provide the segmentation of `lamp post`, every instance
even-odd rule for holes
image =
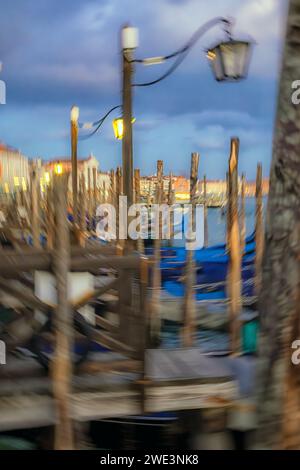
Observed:
[[[218,17],[209,21],[200,27],[194,34],[185,46],[170,55],[163,57],[157,57],[142,59],[133,59],[133,50],[138,47],[138,33],[137,29],[127,25],[121,30],[122,52],[123,94],[123,129],[122,154],[123,176],[123,189],[129,205],[133,204],[133,155],[132,132],[132,88],[136,86],[148,86],[153,85],[161,81],[171,74],[181,63],[185,58],[189,51],[200,38],[213,27],[219,24],[222,24],[227,35],[226,40],[216,44],[207,51],[207,56],[210,61],[215,77],[216,81],[237,81],[245,78],[247,74],[251,48],[251,43],[247,41],[233,40],[231,31],[232,23],[227,19],[222,17]],[[175,59],[174,63],[162,76],[157,79],[147,83],[132,83],[133,69],[134,63],[142,63],[145,65],[152,65],[164,62],[170,59]]]
[[[138,29],[125,25],[121,30],[122,101],[122,106],[116,106],[110,109],[104,117],[89,126],[80,124],[80,128],[96,128],[86,137],[90,137],[96,133],[110,113],[117,108],[122,107],[123,113],[122,118],[118,118],[113,121],[114,132],[117,139],[122,140],[122,159],[123,193],[127,198],[128,205],[133,204],[133,149],[132,126],[134,120],[132,116],[132,88],[149,86],[157,83],[168,77],[184,60],[191,49],[202,36],[214,26],[222,24],[227,36],[225,40],[216,44],[207,51],[207,56],[211,63],[213,72],[217,81],[237,81],[246,78],[250,56],[251,43],[247,41],[236,40],[232,38],[231,30],[232,24],[228,19],[221,17],[216,17],[202,25],[182,48],[169,55],[142,59],[133,58],[133,51],[138,47]],[[174,61],[170,67],[161,77],[146,83],[132,83],[134,63],[140,63],[148,66],[168,61],[169,59]],[[78,122],[78,107],[77,112],[77,117],[74,121],[72,143],[72,156],[74,152],[73,183],[73,192],[76,202],[77,186],[77,163],[75,171],[75,160],[77,138]]]
[[[127,25],[122,28],[121,33],[122,59],[123,82],[122,87],[123,119],[123,126],[122,153],[123,179],[123,191],[127,199],[128,206],[133,205],[133,157],[132,134],[132,84],[133,62],[133,51],[138,45],[137,29]]]
[[[78,174],[77,153],[78,131],[78,127],[79,109],[76,105],[71,108],[70,118],[71,124],[71,154],[72,176],[72,183],[73,205],[73,213],[74,223],[78,222],[77,221],[78,215]]]

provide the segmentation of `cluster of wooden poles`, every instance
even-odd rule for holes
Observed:
[[[242,284],[241,275],[242,259],[245,248],[246,229],[245,224],[245,175],[241,179],[241,203],[239,209],[239,189],[238,166],[239,140],[232,137],[227,176],[227,250],[229,257],[229,269],[227,281],[227,288],[231,346],[232,351],[238,352],[240,345],[240,315],[242,307]],[[71,242],[84,247],[89,237],[95,235],[93,222],[98,204],[108,202],[115,206],[117,215],[119,207],[119,198],[123,193],[122,169],[118,168],[110,171],[110,186],[107,190],[104,184],[101,189],[97,187],[97,176],[96,169],[88,170],[87,183],[83,174],[79,177],[79,189],[75,206],[72,192],[68,191],[68,208],[72,211],[73,217]],[[25,234],[31,233],[33,247],[41,247],[41,233],[45,233],[47,249],[53,249],[54,244],[56,203],[53,183],[49,185],[41,198],[38,168],[32,164],[30,187],[30,202],[25,191],[18,193],[13,205],[15,209],[23,205],[29,215],[26,219],[22,218],[17,210],[10,210],[10,222],[13,227],[23,229]],[[196,280],[193,250],[187,250],[185,277],[185,294],[183,304],[183,328],[182,341],[184,346],[191,346],[194,341],[196,311],[195,292]],[[161,270],[160,271],[161,253],[162,217],[159,213],[159,235],[154,241],[154,248],[151,263],[152,268],[151,285],[151,319],[150,324],[153,337],[159,336],[160,324]],[[262,167],[258,163],[256,180],[255,267],[255,292],[258,296],[261,282],[261,269],[264,233],[263,226],[262,177]],[[172,173],[170,175],[168,193],[164,194],[163,183],[163,160],[157,160],[157,182],[154,203],[159,204],[166,203],[172,206],[175,202],[175,193],[173,189]],[[190,185],[190,202],[194,211],[197,201],[199,154],[194,152],[191,156]],[[135,247],[142,255],[144,251],[143,240],[139,239],[135,245],[119,238],[118,216],[117,218],[117,240],[113,243],[119,255]],[[140,169],[134,169],[134,203],[141,203]],[[208,231],[206,195],[206,176],[203,180],[204,200],[204,246],[208,245]],[[170,210],[170,239],[174,238],[174,213]],[[19,244],[11,232],[11,238],[17,248]],[[149,206],[151,201],[150,193],[145,204]]]
[[[38,300],[33,293],[29,294],[8,284],[5,279],[17,279],[23,282],[22,273],[43,270],[55,272],[58,300],[55,308],[56,342],[55,356],[52,368],[54,395],[58,406],[59,424],[56,434],[56,448],[72,448],[72,431],[68,400],[71,383],[71,361],[69,357],[73,326],[67,292],[68,271],[87,271],[97,273],[98,267],[109,267],[118,271],[118,302],[119,324],[118,339],[112,339],[97,330],[97,338],[101,344],[128,355],[143,358],[149,332],[151,340],[156,339],[160,333],[161,276],[160,266],[161,256],[161,236],[154,240],[154,253],[150,260],[143,256],[135,256],[123,241],[117,240],[109,246],[98,248],[89,241],[90,235],[94,235],[92,222],[98,203],[109,202],[117,206],[122,191],[122,173],[120,168],[111,172],[111,183],[108,193],[97,188],[96,175],[89,179],[87,189],[83,175],[80,179],[78,198],[78,210],[73,212],[73,222],[67,222],[66,217],[72,203],[72,194],[68,194],[68,174],[56,175],[42,198],[40,191],[38,169],[33,165],[31,174],[30,195],[20,192],[13,201],[6,201],[6,210],[10,217],[10,225],[4,228],[11,231],[8,236],[15,249],[10,253],[2,248],[0,273],[2,285],[7,285],[15,296],[23,300],[25,304],[45,311],[51,307]],[[231,142],[228,172],[227,248],[230,262],[227,285],[231,346],[231,351],[236,354],[240,348],[240,315],[242,306],[241,285],[241,272],[242,258],[245,247],[245,177],[242,178],[242,204],[239,218],[238,201],[238,159],[239,141],[235,137]],[[185,295],[183,300],[182,333],[182,346],[187,347],[194,345],[196,326],[196,312],[195,289],[196,282],[194,252],[188,249],[186,260],[185,283]],[[255,230],[256,252],[256,288],[258,293],[260,286],[263,242],[262,179],[262,165],[258,165],[256,187],[256,225]],[[157,188],[155,202],[173,204],[175,200],[171,176],[167,198],[163,189],[163,161],[157,161]],[[190,186],[190,201],[194,209],[197,203],[199,153],[193,153],[191,157]],[[98,297],[106,291],[117,286],[114,279],[107,286],[94,291],[78,301],[75,307],[81,306]],[[134,273],[137,268],[139,272],[140,295],[137,309],[131,310],[136,301],[133,295]],[[134,171],[135,202],[140,202],[140,170]],[[33,247],[29,248],[20,236],[15,236],[15,228],[25,236],[31,235]],[[101,326],[111,331],[116,328],[105,320],[100,319]],[[28,218],[21,217],[19,207],[27,208]],[[42,248],[40,235],[44,232],[46,236],[46,246]],[[205,229],[207,238],[207,207],[205,207]],[[136,247],[142,253],[144,248],[140,240]],[[153,274],[147,275],[150,266]]]

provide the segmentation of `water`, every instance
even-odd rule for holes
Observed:
[[[200,347],[205,352],[223,352],[229,350],[229,337],[228,332],[204,329],[199,328],[196,332],[195,337],[195,346]],[[208,242],[209,246],[225,242],[226,234],[226,215],[221,208],[208,208]],[[242,327],[242,348],[245,353],[252,353],[256,351],[256,346],[258,327],[258,320],[254,319]],[[160,347],[167,348],[177,348],[181,346],[182,340],[180,333],[180,326],[175,324],[171,325],[165,322],[162,329],[161,336],[162,343]],[[247,197],[245,201],[246,236],[250,235],[254,231],[255,225],[255,209],[256,201],[254,197]],[[176,246],[183,246],[185,240],[175,240]],[[265,214],[267,202],[266,196],[263,200],[263,208]],[[224,315],[227,313],[224,310]]]
[[[226,236],[226,213],[220,208],[208,208],[208,244],[209,246],[217,244],[224,243]],[[245,200],[245,210],[246,232],[247,236],[251,234],[254,230],[255,226],[255,207],[256,201],[254,197],[246,197]],[[173,242],[175,246],[182,246],[185,242],[181,240],[177,240]],[[263,197],[263,207],[265,213],[267,202],[267,197]]]

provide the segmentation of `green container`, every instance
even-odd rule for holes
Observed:
[[[12,437],[10,436],[3,436],[1,437],[0,438],[0,450],[36,450],[36,445],[33,443],[24,439]]]
[[[246,353],[255,353],[257,350],[257,342],[259,330],[259,323],[257,319],[251,321],[244,324],[242,328],[242,344],[243,352]]]

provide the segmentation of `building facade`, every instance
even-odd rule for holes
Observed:
[[[105,191],[105,195],[107,196],[109,192],[110,188],[110,174],[108,173],[99,171],[99,162],[94,155],[91,154],[89,157],[83,158],[78,158],[78,189],[80,186],[80,179],[82,175],[84,175],[86,190],[88,187],[90,178],[90,182],[91,188],[93,188],[94,182],[94,174],[96,171],[96,184],[97,188],[101,191]],[[57,164],[61,165],[62,171],[70,174],[68,185],[71,192],[72,188],[72,181],[71,174],[72,166],[70,158],[62,157],[56,157],[55,159],[46,162],[42,165],[41,178],[45,180],[47,174],[47,179],[51,180]]]
[[[18,150],[3,143],[0,143],[0,187],[2,192],[14,192],[22,188],[24,190],[27,188],[29,179],[29,165],[28,158],[24,155]]]

